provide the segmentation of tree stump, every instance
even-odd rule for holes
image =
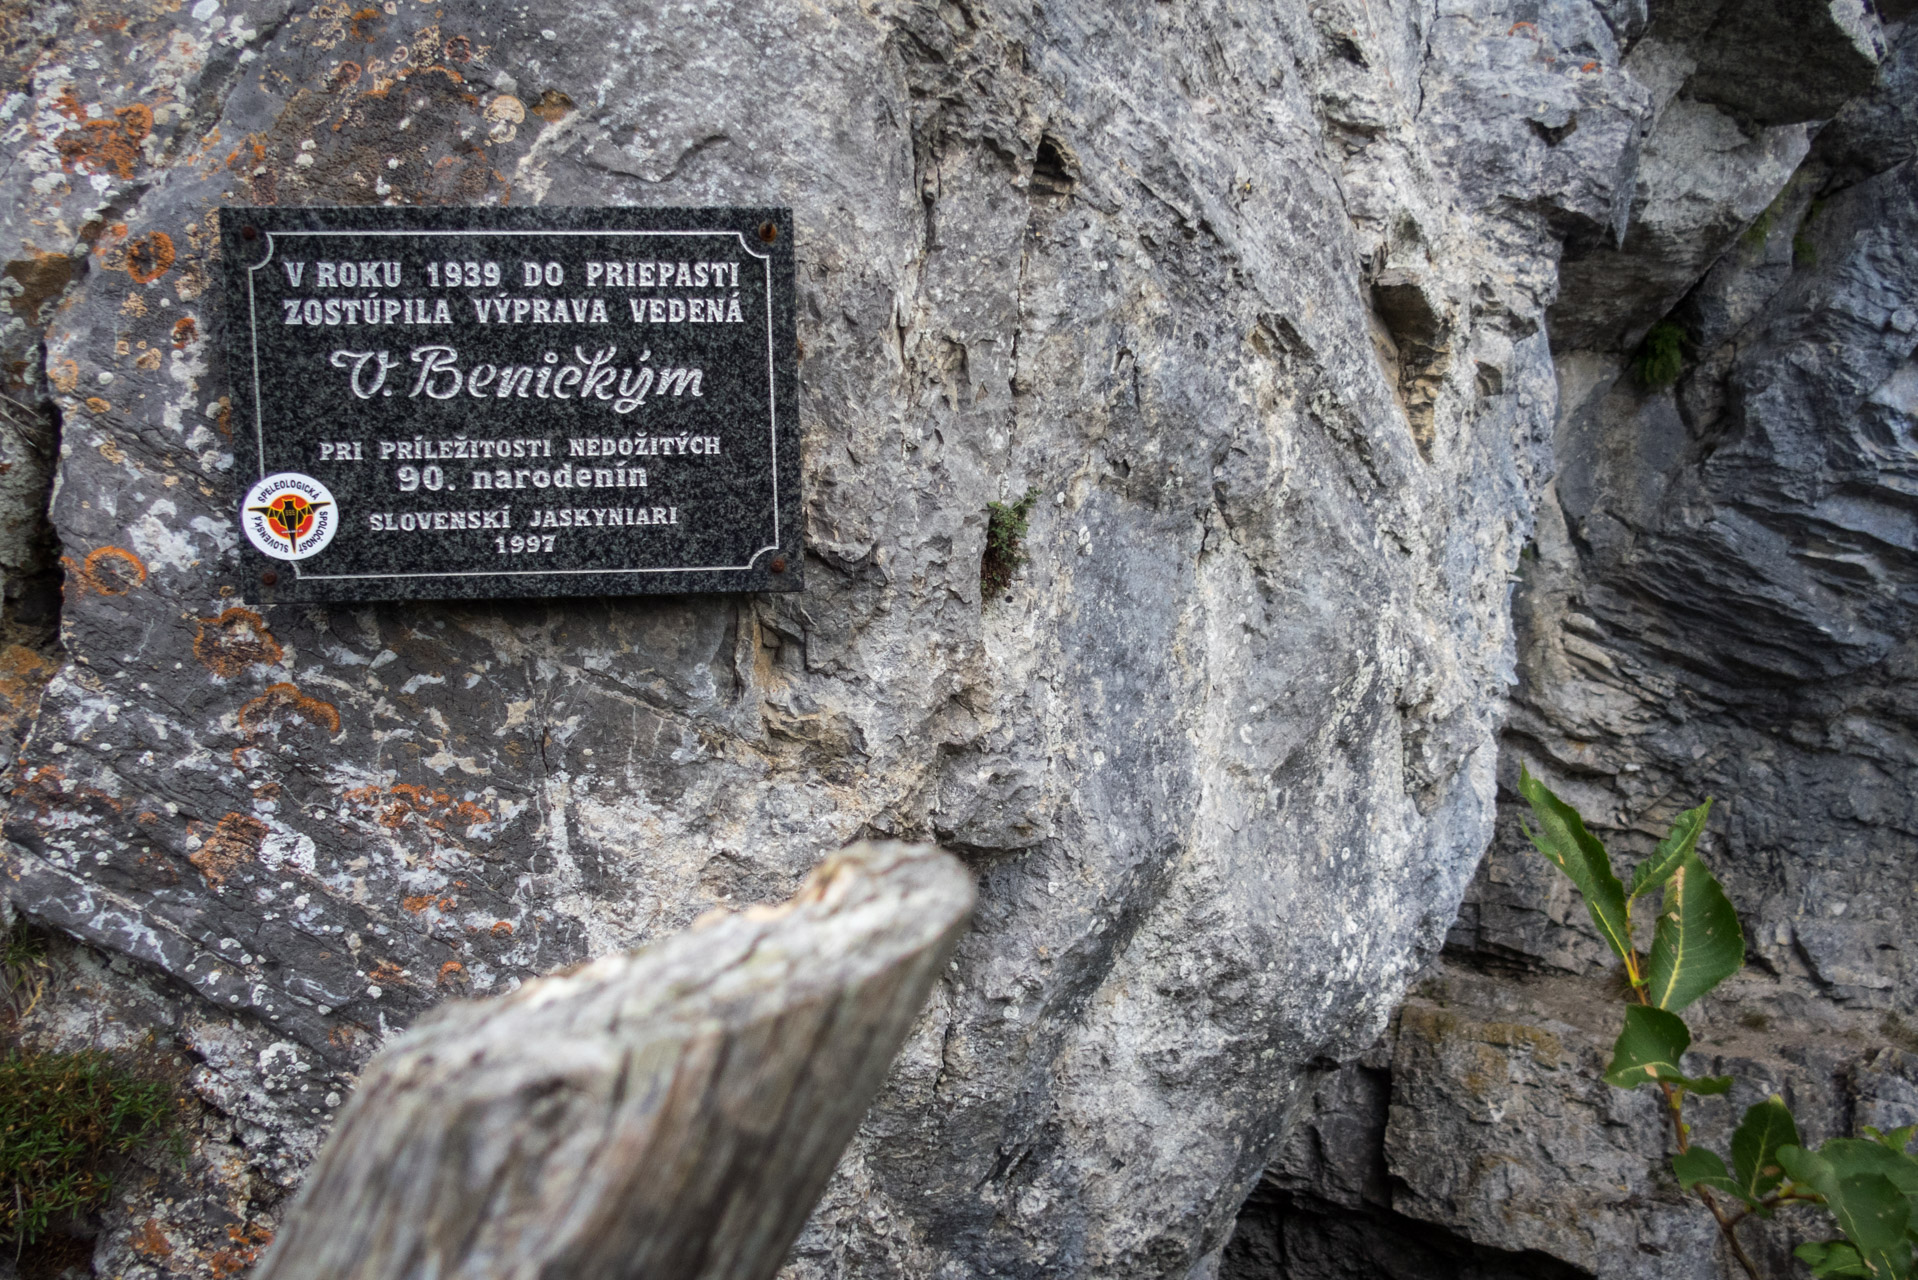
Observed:
[[[450,1004],[428,1015],[370,1063],[256,1274],[258,1280],[532,1279],[762,1280],[779,1268],[964,927],[975,897],[970,877],[953,857],[929,845],[860,844],[827,858],[788,903],[702,918],[687,931],[640,951],[606,957],[492,1000]]]

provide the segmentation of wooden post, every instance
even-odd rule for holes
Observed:
[[[606,957],[492,1000],[453,1003],[431,1013],[370,1063],[256,1274],[256,1280],[765,1280],[779,1268],[965,926],[975,896],[970,876],[954,858],[930,845],[858,844],[825,860],[787,904],[706,917],[684,932],[638,952]]]

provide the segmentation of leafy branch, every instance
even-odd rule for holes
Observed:
[[[1822,1206],[1836,1223],[1840,1238],[1800,1245],[1794,1253],[1818,1277],[1912,1280],[1918,1235],[1918,1161],[1909,1153],[1918,1125],[1886,1133],[1867,1127],[1862,1138],[1829,1139],[1814,1152],[1802,1146],[1794,1118],[1780,1095],[1748,1107],[1731,1140],[1729,1167],[1719,1153],[1693,1143],[1682,1112],[1686,1095],[1724,1094],[1733,1085],[1731,1076],[1689,1077],[1681,1064],[1692,1037],[1679,1013],[1743,966],[1744,939],[1735,909],[1696,851],[1713,802],[1682,813],[1652,854],[1633,869],[1629,887],[1617,876],[1603,843],[1589,833],[1579,813],[1521,767],[1520,789],[1538,824],[1525,832],[1537,849],[1575,883],[1600,934],[1624,966],[1632,995],[1604,1080],[1620,1089],[1655,1083],[1662,1092],[1676,1150],[1670,1163],[1681,1187],[1696,1196],[1712,1215],[1733,1258],[1752,1280],[1761,1279],[1736,1230],[1754,1214],[1765,1219],[1792,1202]],[[1641,957],[1633,935],[1634,908],[1654,893],[1660,896],[1651,952]]]

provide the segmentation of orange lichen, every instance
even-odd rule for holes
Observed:
[[[271,685],[262,694],[243,705],[238,714],[238,725],[243,734],[250,738],[278,728],[285,719],[299,720],[324,729],[330,737],[340,732],[340,715],[332,704],[302,693],[293,683],[282,682]]]
[[[448,961],[440,967],[436,980],[436,986],[445,986],[448,982],[460,979],[464,973],[464,966],[458,961]]]
[[[117,110],[111,118],[85,118],[85,111],[69,91],[59,99],[59,107],[78,124],[55,140],[55,147],[62,157],[63,167],[70,172],[82,167],[91,171],[111,171],[124,179],[131,179],[141,158],[140,144],[151,134],[154,122],[152,110],[141,102]]]
[[[177,349],[184,348],[198,337],[197,322],[193,316],[183,316],[173,324],[171,335],[172,344]]]
[[[237,1226],[227,1226],[227,1232],[234,1247],[217,1251],[208,1257],[207,1262],[209,1273],[213,1280],[222,1280],[241,1275],[256,1262],[260,1253],[273,1239],[273,1232],[261,1224],[250,1223]]]
[[[368,975],[369,981],[380,986],[390,986],[410,983],[409,977],[405,969],[390,960],[382,959],[375,963]]]
[[[79,577],[84,588],[108,596],[124,595],[145,582],[147,577],[147,568],[137,555],[116,546],[103,546],[89,553],[80,566]]]
[[[111,402],[101,397],[88,397],[85,402],[86,407],[95,414],[103,414],[110,411],[112,407]]]
[[[216,675],[228,678],[238,677],[252,665],[271,665],[281,661],[283,649],[267,629],[262,616],[248,609],[234,606],[215,617],[197,619],[198,631],[193,643],[194,656]]]
[[[199,870],[209,887],[219,888],[240,865],[256,856],[269,830],[263,822],[243,814],[230,812],[221,818],[214,832],[199,848],[188,855],[188,861]]]
[[[490,931],[495,938],[510,938],[514,932],[513,926],[510,922],[502,920],[495,922]]]
[[[162,1230],[156,1218],[148,1218],[132,1236],[130,1243],[136,1253],[146,1258],[157,1261],[167,1258],[173,1253],[173,1246]]]
[[[136,283],[145,284],[160,279],[173,265],[177,256],[171,237],[164,232],[155,230],[130,242],[126,247],[125,262],[128,273]]]
[[[344,798],[351,803],[373,810],[380,825],[396,830],[404,826],[408,819],[417,815],[426,826],[443,832],[452,827],[465,827],[490,821],[490,814],[472,802],[457,799],[445,791],[430,790],[413,784],[397,784],[390,787],[369,786],[351,789],[344,793]]]

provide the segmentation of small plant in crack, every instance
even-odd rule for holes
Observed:
[[[1029,489],[1014,503],[992,502],[987,503],[987,528],[980,575],[982,598],[1004,591],[1010,584],[1017,568],[1025,561],[1024,538],[1027,532],[1029,515],[1040,491],[1035,487]]]
[[[1681,324],[1670,320],[1663,320],[1652,326],[1641,343],[1632,363],[1634,376],[1641,386],[1649,390],[1658,390],[1670,387],[1677,382],[1684,369],[1683,348],[1689,336]]]
[[[1822,199],[1813,199],[1792,241],[1794,267],[1809,268],[1817,264],[1818,256],[1817,247],[1811,229],[1812,224],[1818,217],[1826,202]]]

